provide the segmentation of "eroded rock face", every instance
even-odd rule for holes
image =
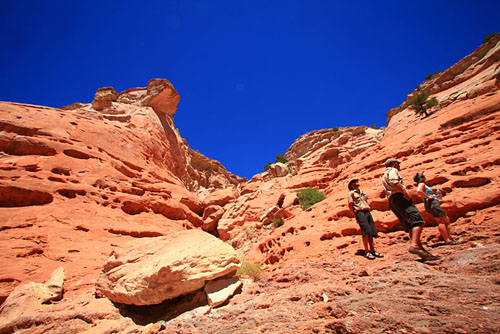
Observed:
[[[377,228],[380,232],[390,233],[401,229],[399,222],[390,209],[381,185],[381,178],[385,170],[384,162],[389,156],[403,160],[401,173],[429,227],[437,224],[424,209],[422,201],[416,194],[413,179],[415,173],[425,171],[431,186],[440,188],[445,194],[442,206],[453,222],[471,211],[494,207],[500,203],[500,188],[495,185],[500,174],[497,154],[500,138],[495,134],[498,130],[500,106],[499,85],[487,85],[490,89],[470,94],[471,89],[489,82],[498,72],[498,51],[500,40],[497,36],[496,41],[480,48],[477,53],[460,62],[460,74],[461,78],[449,79],[457,85],[447,85],[446,89],[436,90],[434,95],[442,102],[451,93],[464,97],[441,105],[427,118],[421,119],[403,103],[399,113],[392,115],[388,127],[380,130],[366,127],[325,129],[306,134],[297,139],[286,152],[287,164],[294,172],[287,178],[270,177],[264,173],[259,177],[253,177],[250,183],[241,187],[246,192],[228,206],[218,226],[221,235],[231,242],[238,240],[237,244],[241,245],[239,238],[241,229],[263,237],[255,253],[256,260],[272,263],[293,257],[293,253],[307,252],[308,247],[319,247],[318,242],[360,234],[359,227],[347,206],[347,183],[354,178],[361,179],[361,188],[367,193]],[[327,198],[304,212],[297,201],[290,202],[287,196],[295,190],[311,186],[325,193]],[[254,223],[268,220],[266,212],[277,212],[287,207],[283,226],[268,235]]]
[[[204,288],[206,282],[228,275],[234,275],[239,267],[239,261],[233,248],[208,233],[197,230],[188,230],[162,237],[137,240],[123,247],[122,251],[114,251],[104,266],[100,277],[97,283],[97,293],[106,297],[114,302],[137,305],[147,305],[158,304],[166,300],[197,291]]]
[[[59,300],[63,297],[63,288],[65,277],[65,275],[63,267],[59,267],[54,271],[49,279],[46,283],[42,283],[30,282],[19,286],[14,290],[0,307],[0,318],[2,318],[6,321],[29,315],[40,309],[42,304],[48,303]]]
[[[103,88],[99,88],[94,97],[94,101],[92,103],[92,108],[93,108],[98,111],[101,111],[107,108],[111,108],[112,106],[112,102],[116,101],[118,98],[118,93],[111,87],[105,87]]]
[[[148,117],[162,128],[162,135],[166,138],[161,138],[159,142],[152,142],[157,147],[161,147],[167,151],[170,159],[165,160],[170,170],[192,191],[201,188],[223,188],[229,185],[236,185],[246,180],[229,172],[217,161],[208,158],[198,152],[191,150],[184,139],[180,135],[174,124],[173,116],[177,110],[177,105],[180,100],[180,96],[170,82],[164,79],[153,79],[148,82],[148,86],[143,88],[134,88],[118,93],[111,87],[99,88],[95,95],[94,101],[90,104],[76,103],[63,109],[93,117],[130,124],[134,124],[138,121],[133,117],[137,114],[149,114]],[[165,154],[160,151],[156,154],[165,158]],[[149,108],[153,110],[153,114]]]
[[[364,127],[335,128],[313,131],[298,138],[290,147],[284,156],[289,160],[289,164],[299,170],[302,168],[324,166],[334,168],[340,165],[347,163],[370,147],[379,143],[383,135],[383,130]]]
[[[436,97],[439,101],[438,110],[456,102],[463,100],[472,99],[483,95],[497,92],[500,85],[499,78],[498,63],[500,60],[500,35],[497,35],[489,41],[481,46],[470,55],[467,56],[446,70],[435,74],[431,79],[424,82],[419,86],[421,91],[425,91],[430,94],[429,98]],[[407,101],[400,106],[392,109],[387,113],[388,123],[390,122],[392,117],[397,114],[408,108],[408,100],[414,96],[419,91],[415,91],[408,95]]]
[[[217,230],[217,225],[220,219],[223,215],[224,214],[224,210],[221,206],[217,205],[211,205],[204,209],[205,210],[203,214],[203,224],[202,228],[203,230],[211,233],[215,233]]]
[[[104,262],[113,248],[132,238],[143,238],[160,236],[188,228],[202,228],[205,205],[193,191],[200,189],[210,192],[216,189],[238,184],[242,179],[226,171],[222,165],[205,157],[202,171],[198,170],[199,164],[191,165],[192,152],[200,161],[202,154],[191,150],[175,128],[172,117],[145,105],[147,99],[167,89],[172,92],[170,85],[161,80],[148,88],[128,91],[116,97],[115,90],[109,87],[98,91],[96,101],[110,101],[112,106],[96,111],[91,104],[76,104],[66,110],[0,101],[0,229],[3,240],[10,240],[0,259],[0,287],[0,302],[4,301],[14,288],[27,281],[45,282],[57,265],[64,263],[69,282],[84,282],[101,269],[93,263]],[[86,282],[70,287],[71,293],[86,287]]]
[[[499,188],[500,102],[498,75],[499,36],[448,71],[423,84],[441,102],[428,118],[422,119],[404,104],[390,115],[389,125],[381,130],[364,127],[317,130],[300,137],[287,151],[289,175],[275,178],[269,173],[258,174],[248,183],[233,186],[237,181],[220,171],[223,166],[187,149],[187,144],[177,135],[170,112],[157,112],[145,104],[149,89],[133,89],[119,94],[111,108],[98,112],[89,105],[74,104],[71,112],[36,106],[1,103],[0,140],[0,246],[0,303],[11,291],[29,281],[45,282],[55,268],[64,265],[66,276],[64,298],[54,304],[39,304],[27,314],[8,321],[0,320],[0,332],[43,333],[56,329],[62,332],[142,332],[145,326],[160,333],[233,332],[243,330],[274,333],[313,332],[371,333],[394,332],[425,333],[494,333],[500,328],[498,222],[500,198]],[[115,260],[129,259],[125,244],[133,240],[146,244],[183,230],[207,228],[206,223],[248,263],[264,263],[264,271],[254,282],[247,280],[227,305],[221,304],[216,312],[209,308],[205,292],[212,291],[209,287],[182,298],[182,307],[168,301],[133,321],[106,298],[94,297],[95,280],[112,250],[120,256]],[[381,186],[385,160],[391,156],[402,160],[402,176],[426,222],[422,239],[426,247],[444,259],[430,267],[407,252],[408,239],[391,210]],[[360,256],[362,247],[359,227],[347,207],[347,183],[357,177],[368,198],[379,234],[374,246],[386,257],[372,261]],[[435,221],[426,213],[412,181],[414,173],[425,171],[430,186],[441,188],[444,194],[442,206],[452,220],[451,231],[459,245],[445,246],[440,240]],[[326,199],[303,211],[295,190],[312,186],[326,194]],[[150,272],[147,265],[138,269],[138,274]],[[221,302],[214,294],[210,304],[217,305]],[[269,223],[281,217],[283,225]],[[216,283],[214,291],[224,291]]]

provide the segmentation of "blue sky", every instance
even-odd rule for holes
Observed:
[[[425,74],[446,69],[475,50],[488,33],[500,32],[500,2],[496,1],[297,1],[237,1],[104,1],[13,1],[0,0],[0,100],[59,107],[76,102],[91,102],[98,87],[113,86],[118,92],[134,87],[144,87],[151,78],[167,78],[182,96],[174,121],[190,147],[222,163],[230,172],[249,178],[262,171],[265,164],[287,149],[298,137],[310,131],[338,126],[375,125],[386,126],[386,111],[401,104],[408,93],[425,80]]]

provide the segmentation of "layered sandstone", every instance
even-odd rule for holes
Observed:
[[[15,287],[26,281],[46,282],[52,270],[65,263],[67,271],[68,290],[78,290],[90,284],[99,270],[99,262],[103,263],[114,248],[132,238],[163,236],[175,231],[202,227],[205,204],[193,191],[206,191],[238,184],[243,180],[225,170],[221,164],[191,150],[174,125],[172,115],[180,98],[167,80],[152,80],[147,87],[118,94],[110,87],[99,89],[92,104],[76,104],[66,110],[7,102],[0,102],[0,181],[1,239],[10,246],[2,253],[0,281],[0,301],[5,300]]]
[[[4,103],[0,133],[0,201],[2,249],[0,286],[4,298],[18,286],[0,314],[0,333],[86,332],[209,333],[229,332],[310,333],[494,333],[500,331],[500,314],[498,270],[500,266],[499,230],[500,103],[498,55],[500,44],[499,35],[460,62],[420,86],[441,102],[427,119],[418,116],[404,104],[388,112],[388,127],[380,129],[362,127],[323,129],[306,134],[297,139],[286,152],[287,165],[254,176],[248,183],[224,171],[223,166],[189,150],[172,123],[178,98],[172,86],[163,81],[152,81],[149,86],[115,94],[109,87],[96,93],[98,111],[90,104],[78,104],[65,111],[44,107]],[[265,271],[239,274],[253,279],[220,278],[215,269],[208,270],[209,284],[197,283],[196,289],[183,290],[182,283],[169,284],[182,293],[173,299],[151,299],[151,306],[128,306],[110,302],[122,292],[157,282],[153,267],[169,268],[157,273],[169,278],[174,266],[190,272],[209,252],[204,249],[215,239],[201,230],[207,231],[235,247],[239,259],[230,262],[262,263]],[[390,210],[381,185],[385,159],[393,157],[403,160],[401,173],[426,221],[422,239],[426,247],[443,259],[432,264],[419,262],[407,251],[409,239]],[[362,246],[359,227],[347,208],[347,182],[357,177],[368,196],[380,237],[375,240],[376,248],[386,257],[372,261],[361,256]],[[425,171],[429,184],[444,191],[442,206],[452,221],[452,233],[459,245],[447,246],[440,241],[435,222],[425,211],[412,180],[415,173]],[[31,280],[44,287],[54,269],[65,267],[64,293],[59,301],[44,305],[24,287]],[[325,193],[326,199],[303,211],[295,191],[309,186]],[[195,233],[207,241],[186,241],[177,246],[172,237],[178,233]],[[119,277],[149,277],[118,282],[112,272],[116,263],[122,265]],[[95,286],[104,264],[104,272],[97,289],[110,298],[95,298]],[[16,294],[29,301],[26,306],[12,301]],[[155,266],[165,253],[168,265]],[[148,245],[128,248],[125,244]]]

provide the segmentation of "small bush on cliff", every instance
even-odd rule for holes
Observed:
[[[306,210],[313,205],[319,202],[320,202],[326,198],[325,194],[313,188],[306,188],[297,191],[297,194],[299,198],[299,204],[302,206],[303,210]]]
[[[426,116],[427,118],[430,114],[426,111],[429,109],[439,104],[438,100],[435,98],[430,99],[432,100],[428,100],[429,95],[427,92],[423,91],[416,95],[411,98],[408,102],[409,104],[409,108],[413,110],[418,114],[423,114],[425,118]]]
[[[428,80],[432,78],[434,76],[440,73],[440,71],[434,71],[434,73],[430,73],[425,76],[425,79]]]
[[[253,280],[257,280],[263,270],[262,268],[262,264],[258,262],[259,263],[251,263],[244,261],[243,262],[241,266],[237,271],[237,275],[240,277],[248,277],[252,279]]]
[[[483,43],[486,43],[491,39],[499,33],[490,33],[483,38]]]
[[[284,223],[284,221],[280,218],[274,218],[276,219],[272,219],[272,221],[271,221],[275,228],[282,226]]]
[[[278,163],[278,162],[281,163],[287,163],[288,161],[283,154],[278,154],[277,156],[276,154],[275,162]]]

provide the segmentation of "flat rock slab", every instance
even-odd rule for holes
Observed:
[[[210,306],[215,307],[222,305],[225,302],[243,285],[237,276],[227,277],[208,282],[205,287],[205,291],[207,295],[208,302]]]
[[[114,251],[104,265],[96,286],[97,295],[104,296],[114,302],[136,305],[152,305],[202,289],[206,282],[225,276],[234,274],[239,267],[240,262],[233,248],[210,234],[199,230],[185,230],[166,236],[134,240],[118,251]]]

